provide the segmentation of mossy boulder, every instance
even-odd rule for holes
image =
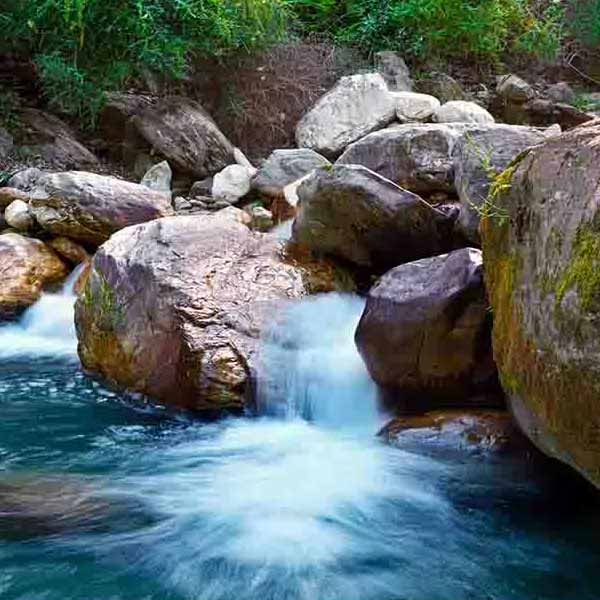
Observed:
[[[517,421],[528,436],[546,453],[573,466],[596,485],[600,483],[600,121],[572,130],[522,154],[508,172],[510,176],[493,199],[494,208],[481,224],[486,280],[494,317],[493,345],[502,383]]]
[[[258,346],[263,327],[274,318],[279,303],[317,292],[341,289],[341,272],[328,263],[290,252],[276,237],[251,231],[226,209],[210,215],[169,217],[127,228],[113,235],[94,256],[85,286],[76,304],[76,323],[81,361],[84,367],[113,383],[147,395],[161,402],[194,410],[216,411],[241,409],[253,396]]]

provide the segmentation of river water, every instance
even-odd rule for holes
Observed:
[[[357,297],[329,295],[286,306],[265,342],[257,415],[206,422],[121,396],[83,375],[78,366],[72,322],[73,297],[68,286],[64,294],[46,295],[15,325],[0,327],[0,599],[5,600],[331,600],[597,600],[600,596],[600,509],[596,495],[583,492],[572,477],[521,457],[499,455],[408,435],[395,448],[379,443],[374,435],[384,419],[376,411],[375,390],[355,350],[351,336],[363,305]]]

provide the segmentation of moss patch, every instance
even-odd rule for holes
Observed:
[[[578,294],[582,310],[598,312],[600,308],[600,234],[593,226],[585,225],[578,230],[573,246],[570,261],[566,268],[556,278],[555,290],[556,306],[560,306],[568,290],[575,288]]]

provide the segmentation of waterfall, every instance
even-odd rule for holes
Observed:
[[[72,272],[63,285],[62,290],[56,293],[44,293],[38,301],[25,311],[18,322],[0,326],[0,359],[15,358],[27,356],[56,357],[61,358],[76,357],[77,342],[74,324],[74,304],[76,299],[74,287],[83,268],[82,264]]]
[[[258,390],[259,412],[294,419],[299,418],[332,428],[361,428],[373,432],[377,425],[376,389],[354,344],[354,333],[364,307],[364,300],[355,295],[332,293],[313,297],[289,304],[276,319],[265,337],[261,361]]]

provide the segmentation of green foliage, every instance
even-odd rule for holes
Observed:
[[[339,42],[356,44],[372,52],[384,49],[398,49],[407,55],[471,56],[486,60],[498,60],[503,50],[512,49],[548,57],[556,53],[560,43],[562,16],[561,4],[556,0],[551,0],[547,8],[537,15],[530,9],[528,0],[348,0],[341,2],[334,0],[286,0],[288,6],[297,16],[304,28],[310,31],[328,32]]]
[[[92,124],[104,90],[121,86],[129,79],[149,70],[179,76],[184,73],[188,59],[193,52],[216,56],[232,51],[253,48],[282,36],[284,25],[284,11],[280,0],[33,0],[10,2],[4,0],[0,5],[0,50],[21,51],[33,57],[38,66],[46,95],[52,104],[64,113],[77,115]]]
[[[588,46],[593,47],[600,44],[600,0],[579,0],[573,3],[572,12],[570,16],[570,30],[579,41]]]

